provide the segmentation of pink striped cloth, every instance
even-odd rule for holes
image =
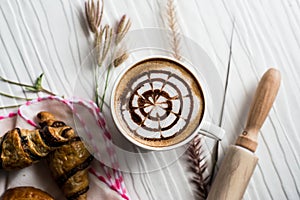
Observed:
[[[122,174],[117,166],[119,166],[115,150],[111,140],[111,135],[106,127],[105,120],[99,109],[94,102],[80,99],[65,99],[55,96],[49,96],[35,99],[27,102],[16,111],[4,116],[0,116],[0,137],[8,131],[15,127],[30,129],[38,128],[36,114],[41,111],[48,111],[54,114],[58,120],[64,121],[67,124],[75,129],[85,142],[87,147],[97,159],[94,160],[90,169],[90,189],[88,193],[88,200],[115,199],[130,199],[127,193]],[[6,173],[0,172],[0,195],[8,188],[19,186],[33,186],[47,191],[53,196],[58,199],[63,199],[63,195],[54,182],[44,162],[40,162],[24,169]]]

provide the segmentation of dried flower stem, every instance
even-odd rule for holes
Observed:
[[[108,85],[109,77],[113,66],[116,67],[125,61],[128,57],[126,50],[123,50],[121,51],[119,46],[122,41],[125,37],[129,30],[131,25],[131,21],[125,16],[127,15],[123,15],[118,23],[116,31],[116,35],[114,44],[115,45],[110,48],[113,48],[113,57],[112,61],[109,65],[107,69],[107,74],[106,74],[104,90],[101,100],[100,110],[102,110],[103,109],[104,101]],[[110,40],[107,47],[110,47],[111,43],[112,36],[111,34]],[[120,53],[118,52],[123,52],[120,57]],[[107,55],[107,52],[103,52],[106,53],[105,56]]]
[[[95,78],[94,76],[95,80],[94,79],[95,83],[95,92],[94,90],[95,94],[94,94],[95,96],[95,102],[98,107],[99,107],[99,97],[98,99],[99,95],[99,83],[98,78],[99,72],[99,68],[97,65],[95,73]]]
[[[5,106],[0,107],[0,111],[2,109],[4,109],[17,108],[21,106],[23,104],[19,104],[15,105]]]
[[[44,88],[43,88],[39,91],[42,92],[46,93],[52,96],[56,96],[58,95],[54,93],[49,90],[48,90]]]
[[[131,23],[129,19],[127,19],[126,15],[123,15],[121,19],[118,24],[117,28],[115,42],[113,47],[113,59],[111,63],[109,65],[107,69],[107,73],[106,75],[105,82],[104,91],[101,98],[100,110],[103,110],[104,100],[106,95],[108,84],[110,74],[113,67],[113,66],[116,67],[123,63],[128,57],[127,51],[125,50],[120,50],[119,47],[120,49],[119,45],[121,42],[125,37],[131,25]],[[110,47],[112,37],[110,37],[110,40],[108,44],[108,47]],[[105,56],[107,55],[107,52],[103,52],[103,54],[106,53]]]
[[[227,71],[226,75],[225,88],[221,110],[219,125],[221,128],[223,125],[223,118],[225,106],[226,99],[228,86],[230,70],[231,66],[232,50],[233,40],[235,29],[235,19],[233,19],[232,24],[232,28],[229,46],[229,53],[227,65]],[[212,159],[212,166],[213,166],[211,174],[212,174],[210,179],[209,184],[212,185],[213,180],[217,165],[218,160],[219,146],[220,141],[218,139],[213,150]]]
[[[0,95],[3,96],[10,98],[21,100],[25,100],[28,101],[33,99],[30,98],[22,97],[11,95],[6,93],[0,92]]]
[[[180,52],[180,36],[178,28],[178,23],[177,18],[176,11],[174,3],[174,0],[168,0],[167,5],[167,12],[168,18],[167,16],[168,22],[168,28],[170,29],[171,47],[172,45],[173,55],[174,57],[179,60],[181,59]]]
[[[207,198],[208,192],[208,186],[209,176],[205,177],[204,176],[204,171],[205,173],[207,167],[206,163],[205,158],[202,153],[204,153],[202,149],[201,138],[198,134],[193,140],[190,145],[187,152],[188,154],[188,161],[191,165],[190,164],[190,169],[193,174],[192,182],[193,182],[196,188],[196,193],[197,199],[201,199],[205,200]]]
[[[99,107],[102,112],[105,97],[107,89],[109,77],[113,66],[117,66],[124,62],[128,57],[126,50],[121,54],[116,54],[116,52],[119,52],[118,47],[120,43],[126,35],[131,25],[131,21],[124,14],[121,18],[117,25],[115,41],[113,43],[113,29],[108,25],[102,26],[101,23],[103,12],[104,7],[103,0],[98,0],[96,5],[94,0],[88,0],[85,4],[85,8],[86,16],[90,31],[95,34],[95,45],[97,56],[97,66],[95,72],[95,102]],[[107,69],[105,80],[104,91],[101,98],[99,95],[99,72],[100,74],[99,68],[103,66],[104,62],[107,57],[108,53],[112,48],[113,55],[112,59],[109,63]]]
[[[1,76],[0,75],[0,80],[11,84],[21,86],[28,87],[32,87],[32,85],[30,85],[22,83],[16,82],[6,79]]]
[[[0,75],[0,80],[7,83],[14,85],[20,86],[25,88],[27,91],[36,92],[43,92],[50,95],[54,96],[56,95],[52,92],[46,89],[42,86],[42,82],[44,74],[42,73],[36,80],[34,84],[32,85],[30,85],[18,82],[13,81],[6,79],[1,76]],[[3,96],[15,99],[21,100],[25,100],[27,101],[32,100],[31,98],[21,97],[5,93],[1,92],[0,91],[0,96]],[[11,108],[18,107],[21,105],[13,105],[11,106],[6,106],[0,107],[0,109]]]
[[[104,101],[108,85],[108,82],[110,74],[112,67],[111,63],[108,67],[106,75],[105,82],[104,91],[102,95],[101,100],[100,110],[103,110]]]
[[[56,94],[46,89],[42,86],[42,79],[44,75],[43,72],[37,79],[34,85],[30,85],[18,82],[13,81],[6,79],[1,76],[0,75],[0,80],[4,82],[6,82],[10,84],[17,85],[23,87],[24,87],[28,90],[34,92],[43,92],[53,96],[57,95]]]
[[[107,56],[109,51],[111,47],[111,45],[113,38],[113,32],[112,28],[109,27],[111,26],[106,25],[104,28],[105,31],[104,32],[105,34],[104,35],[105,37],[103,45],[101,57],[102,57],[102,62],[98,65],[101,66],[102,64],[102,63]]]
[[[100,30],[96,32],[95,43],[96,47],[95,45],[97,56],[97,65],[95,75],[95,102],[100,108],[99,95],[99,79],[98,81],[99,75],[99,68],[102,66],[105,59],[109,51],[111,45],[112,39],[112,29],[107,25],[103,26],[105,27],[100,27]],[[101,103],[103,106],[103,99],[101,99]]]

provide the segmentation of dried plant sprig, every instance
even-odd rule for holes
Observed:
[[[120,55],[116,57],[113,62],[114,66],[114,67],[118,67],[119,66],[124,62],[126,61],[129,56],[130,55],[126,52],[128,51],[124,51],[122,54],[118,54]]]
[[[176,11],[174,3],[174,0],[168,0],[167,3],[167,11],[168,27],[170,30],[171,48],[172,46],[173,55],[176,59],[180,60],[181,59],[180,52],[180,33],[179,31]]]
[[[103,48],[102,55],[105,59],[111,46],[113,35],[113,29],[108,25],[106,25],[104,29],[105,29],[105,38]]]
[[[101,0],[101,2],[100,4],[100,0],[97,1],[96,6],[93,0],[89,0],[85,2],[85,12],[88,23],[90,30],[94,33],[96,33],[100,25],[102,20],[104,4],[103,0]]]
[[[112,68],[112,64],[110,64],[107,69],[107,71],[105,79],[104,91],[101,97],[101,104],[99,105],[100,109],[101,112],[103,109],[104,103],[106,102],[104,102],[106,94],[106,93],[108,86],[109,79],[111,70]]]
[[[209,188],[208,184],[210,175],[204,176],[204,174],[207,168],[207,164],[205,159],[204,152],[202,146],[201,139],[200,135],[197,135],[191,142],[187,152],[188,154],[188,161],[190,164],[190,170],[193,174],[192,181],[195,185],[196,189],[195,193],[197,197],[197,199],[205,200],[206,199],[208,194]]]
[[[96,38],[96,44],[97,62],[98,66],[101,67],[111,47],[111,45],[113,37],[113,29],[108,25],[103,26],[105,27],[100,27],[100,29],[101,30],[97,31]]]
[[[198,134],[191,142],[187,152],[188,157],[187,162],[189,163],[190,169],[193,174],[192,182],[195,184],[196,188],[195,195],[200,199],[206,199],[208,194],[209,184],[209,176],[204,177],[204,173],[207,169],[206,157],[202,149],[201,138]],[[169,33],[170,43],[172,50],[173,57],[179,60],[181,60],[180,50],[180,46],[181,40],[179,28],[175,6],[174,0],[167,0],[167,25],[170,31]]]
[[[113,48],[113,56],[112,61],[109,65],[108,67],[106,76],[105,81],[104,91],[102,97],[101,96],[101,101],[100,110],[102,110],[103,109],[104,101],[108,85],[108,82],[111,71],[114,65],[116,67],[123,63],[128,57],[128,54],[126,50],[121,50],[119,49],[123,47],[119,47],[119,45],[125,37],[129,30],[131,26],[131,22],[129,18],[128,19],[126,15],[123,15],[119,21],[117,25],[116,32],[115,40]],[[121,54],[117,52],[121,52],[122,51],[124,52]],[[111,41],[110,40],[109,45],[111,45]]]
[[[21,106],[23,104],[19,104],[15,105],[3,106],[2,107],[1,105],[0,110],[3,109],[17,108]]]
[[[98,30],[97,30],[95,38],[95,45],[97,57],[97,65],[95,76],[95,102],[98,106],[102,107],[99,102],[99,80],[98,82],[99,74],[99,70],[98,68],[102,66],[104,61],[106,58],[109,51],[110,50],[113,37],[113,32],[112,28],[108,25],[106,25],[103,27],[101,26],[98,32]],[[105,100],[101,99],[101,105],[103,105],[104,101]]]
[[[122,41],[128,32],[131,26],[131,20],[125,15],[123,15],[118,23],[116,31],[116,36],[115,43],[118,44]]]
[[[219,125],[221,128],[223,125],[223,119],[224,115],[225,105],[227,94],[228,89],[229,77],[231,67],[232,51],[233,43],[235,28],[235,19],[233,19],[232,23],[232,27],[230,39],[229,48],[229,54],[227,64],[227,69],[225,83],[225,88],[223,96],[223,100],[221,110],[220,116]],[[218,139],[213,150],[212,157],[212,166],[213,166],[211,174],[212,174],[210,179],[209,184],[212,185],[215,173],[217,166],[218,159],[219,153],[219,145],[220,141]]]
[[[117,25],[115,31],[115,38],[113,34],[114,33],[113,28],[108,25],[101,25],[104,7],[103,0],[101,2],[98,0],[96,4],[93,0],[88,0],[85,4],[85,8],[86,16],[89,27],[91,31],[95,36],[95,43],[94,43],[96,50],[97,67],[95,71],[95,101],[102,112],[105,97],[108,85],[108,80],[113,66],[117,67],[125,61],[128,57],[127,51],[123,51],[122,54],[115,54],[120,51],[119,46],[121,42],[125,37],[131,26],[131,22],[129,18],[125,15],[122,16]],[[98,81],[100,71],[98,68],[103,66],[104,63],[108,63],[106,75],[105,80],[104,91],[101,97],[99,95],[99,79]],[[111,60],[107,62],[104,62],[108,57],[108,52],[112,52]]]
[[[2,92],[0,92],[0,95],[3,96],[14,99],[23,100],[27,100],[25,101],[33,100],[31,98],[21,97],[9,94]]]
[[[119,45],[126,36],[131,26],[131,20],[125,15],[123,15],[119,21],[117,25],[116,33],[115,44],[117,47],[115,56],[113,61],[114,67],[117,67],[121,65],[129,56],[128,51],[127,53],[126,47],[122,46],[119,46]]]
[[[114,66],[114,67],[118,67],[119,66],[124,62],[126,61],[129,56],[128,52],[127,52],[126,48],[119,48],[116,54],[113,62]]]
[[[30,91],[35,92],[43,92],[53,96],[57,95],[56,94],[46,89],[42,86],[42,82],[44,75],[44,73],[42,73],[36,80],[34,84],[32,85],[30,85],[9,80],[4,78],[1,76],[0,75],[0,80],[6,82],[10,84],[21,86]]]
[[[44,73],[42,73],[36,80],[34,84],[32,85],[27,84],[9,80],[1,76],[0,75],[0,80],[7,83],[23,87],[28,91],[38,93],[38,92],[42,92],[50,95],[55,96],[56,94],[48,90],[43,87],[42,82],[44,75]],[[31,98],[21,97],[5,93],[1,92],[0,91],[0,96],[3,96],[19,100],[24,100],[28,101],[33,99]],[[22,104],[19,105],[15,105],[7,106],[0,107],[0,109],[4,109],[18,107]]]

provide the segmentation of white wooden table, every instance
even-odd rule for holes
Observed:
[[[232,57],[224,111],[222,127],[227,131],[220,145],[220,162],[229,144],[233,144],[244,126],[249,106],[259,79],[264,72],[271,66],[280,70],[282,75],[282,83],[279,94],[261,131],[258,149],[256,153],[260,159],[243,199],[284,199],[295,200],[300,199],[300,156],[299,152],[300,138],[299,134],[300,126],[299,120],[300,116],[300,78],[300,4],[299,0],[212,1],[208,0],[194,1],[175,0],[177,14],[180,32],[200,46],[212,60],[219,75],[224,89],[228,66],[229,46],[233,21],[235,21],[235,30],[232,47]],[[45,86],[60,95],[73,96],[74,77],[92,48],[92,39],[89,35],[84,13],[84,2],[80,0],[73,1],[63,0],[42,1],[38,0],[0,0],[0,75],[12,80],[31,83],[44,71],[45,75]],[[153,200],[194,199],[193,190],[188,178],[186,164],[184,159],[179,159],[165,167],[151,172],[139,173],[130,173],[124,172],[124,178],[129,193],[132,199]],[[160,0],[120,0],[109,1],[105,0],[104,21],[113,25],[123,14],[127,14],[132,20],[132,30],[164,27],[166,1]],[[1,82],[1,91],[21,96],[26,96],[19,87],[9,86]],[[5,97],[0,97],[0,106],[9,105],[21,103]],[[140,163],[141,171],[146,171],[147,163]],[[3,115],[8,110],[0,110]]]

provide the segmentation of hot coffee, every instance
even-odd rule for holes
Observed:
[[[115,87],[112,102],[112,112],[116,125],[127,138],[135,143],[137,142],[144,145],[152,147],[164,147],[173,145],[181,142],[186,139],[197,130],[204,114],[204,97],[202,89],[196,77],[185,67],[181,64],[171,59],[165,58],[150,58],[137,63],[125,72]]]

